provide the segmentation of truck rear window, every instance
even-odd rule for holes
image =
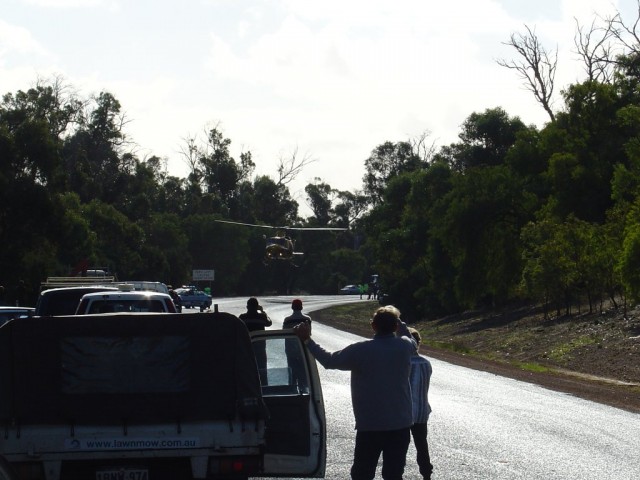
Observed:
[[[61,391],[66,394],[114,394],[171,393],[187,392],[190,388],[190,345],[188,337],[178,336],[148,337],[65,337],[61,338]]]
[[[122,300],[98,300],[92,301],[87,313],[92,314],[117,312],[122,313],[157,312],[167,312],[167,309],[162,300],[153,300],[149,299],[141,300]]]

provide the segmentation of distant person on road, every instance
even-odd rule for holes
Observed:
[[[351,389],[352,403],[355,419],[356,437],[353,464],[351,468],[351,478],[355,480],[370,480],[374,479],[380,453],[383,457],[382,478],[386,480],[402,480],[408,447],[411,439],[410,429],[413,423],[411,390],[409,380],[411,359],[415,352],[416,344],[405,323],[401,321],[399,310],[393,306],[379,307],[374,313],[371,324],[375,334],[372,340],[357,342],[335,352],[326,351],[312,339],[309,326],[303,323],[296,327],[296,332],[300,339],[305,342],[309,350],[325,369],[351,370]]]
[[[250,332],[254,331],[265,330],[265,328],[271,326],[272,322],[255,297],[250,297],[247,301],[247,312],[240,314],[239,318],[243,321]],[[255,341],[252,343],[262,385],[268,385],[267,372],[267,360],[266,345],[265,341]]]
[[[291,384],[297,386],[300,391],[304,391],[308,390],[308,382],[306,373],[304,369],[304,365],[301,351],[298,344],[292,339],[285,340],[285,350],[289,367],[291,371]],[[295,327],[300,324],[308,325],[310,330],[312,321],[311,317],[302,313],[303,305],[301,299],[294,299],[291,304],[292,314],[286,317],[283,322],[283,329],[290,329]]]
[[[244,322],[250,332],[258,330],[265,330],[265,327],[271,326],[272,322],[255,297],[252,297],[247,300],[247,312],[240,314],[239,318]]]
[[[27,304],[28,295],[27,288],[25,282],[21,279],[16,287],[15,292],[15,306],[26,306]]]
[[[182,302],[179,295],[177,293],[173,288],[173,287],[169,285],[168,288],[168,292],[172,299],[176,308],[177,312],[181,313],[182,311]]]
[[[433,467],[430,460],[427,437],[427,423],[431,412],[431,408],[428,399],[428,394],[432,369],[431,364],[427,358],[419,354],[419,347],[421,343],[421,336],[418,330],[409,328],[411,334],[417,343],[415,352],[411,359],[410,381],[412,394],[413,408],[413,424],[411,429],[420,473],[425,480],[431,479]]]
[[[377,285],[374,283],[368,283],[367,286],[368,297],[366,299],[371,300],[373,295],[373,299],[376,299],[377,295]]]
[[[312,321],[311,317],[302,313],[303,305],[301,299],[293,299],[291,306],[292,310],[292,314],[286,317],[283,322],[283,328],[286,329],[293,328],[297,325],[303,322],[308,323],[310,327]]]

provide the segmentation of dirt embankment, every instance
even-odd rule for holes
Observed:
[[[411,325],[420,331],[424,340],[422,351],[425,355],[459,365],[525,381],[616,407],[640,413],[640,307],[628,310],[614,309],[601,313],[581,313],[562,317],[546,318],[540,309],[528,306],[501,312],[468,312],[435,320],[415,322]],[[373,334],[370,325],[371,314],[378,306],[375,301],[364,301],[312,313],[314,320],[347,331],[369,337]]]

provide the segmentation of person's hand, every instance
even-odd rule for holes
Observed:
[[[310,339],[311,335],[311,327],[307,322],[303,322],[296,325],[293,329],[295,334],[299,337],[301,341],[305,342]]]

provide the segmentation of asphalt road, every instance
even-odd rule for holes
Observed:
[[[435,480],[543,480],[630,480],[640,478],[640,415],[577,398],[530,384],[438,361],[432,359],[433,370],[430,397],[433,412],[429,422],[429,441]],[[328,424],[328,453],[326,478],[340,480],[349,478],[355,433],[351,407],[348,372],[328,371],[320,367]],[[336,350],[363,338],[314,323],[313,334],[315,340],[329,350]],[[284,317],[289,314],[291,297],[264,297],[259,300],[274,322],[273,328],[280,328]],[[358,296],[346,297],[302,297],[306,313],[341,301],[358,301]],[[217,302],[222,310],[238,314],[244,311],[245,299],[224,299]],[[407,460],[405,479],[420,479],[414,459],[415,453],[411,445]]]

